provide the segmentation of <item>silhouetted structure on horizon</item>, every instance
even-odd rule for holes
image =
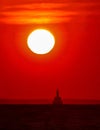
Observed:
[[[63,104],[63,102],[60,96],[59,95],[59,90],[57,88],[56,95],[56,96],[53,101],[53,104]]]

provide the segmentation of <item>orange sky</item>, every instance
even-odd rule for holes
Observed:
[[[21,1],[13,0],[1,0],[0,9],[0,40],[1,38],[0,47],[1,51],[0,52],[0,96],[1,99],[38,99],[52,99],[55,94],[56,88],[59,88],[62,97],[69,99],[95,99],[100,100],[100,61],[100,37],[99,39],[100,31],[100,4],[99,0],[82,0],[80,3],[80,0],[72,1],[74,0],[60,0],[59,2],[56,0],[39,0],[38,2],[35,0],[19,0]],[[40,27],[48,29],[53,33],[56,39],[56,43],[55,47],[52,52],[48,54],[43,56],[39,56],[34,54],[28,49],[27,44],[27,38],[31,31],[35,29]]]

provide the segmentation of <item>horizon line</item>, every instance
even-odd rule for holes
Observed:
[[[0,104],[53,104],[53,100],[49,99],[0,99]],[[81,105],[82,104],[84,105],[87,104],[85,105],[92,104],[90,105],[94,104],[92,105],[99,104],[100,104],[100,100],[96,99],[63,99],[63,104],[80,104]]]

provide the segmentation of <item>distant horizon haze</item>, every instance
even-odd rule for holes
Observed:
[[[52,104],[53,106],[53,100],[49,99],[0,99],[0,104],[28,104],[32,105],[39,104],[45,104],[43,105],[48,104]],[[85,105],[100,105],[100,100],[94,100],[90,99],[92,100],[89,100],[85,99],[87,100],[79,99],[81,100],[77,99],[64,99],[62,100],[64,105],[65,103],[66,105],[69,104],[75,105],[73,104],[78,105],[82,104]]]

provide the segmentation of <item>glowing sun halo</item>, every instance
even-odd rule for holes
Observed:
[[[41,29],[37,29],[35,30],[28,36],[27,43],[29,48],[33,53],[40,54],[45,54],[50,52],[53,48],[55,43],[55,39],[51,32],[47,31],[49,30]]]

